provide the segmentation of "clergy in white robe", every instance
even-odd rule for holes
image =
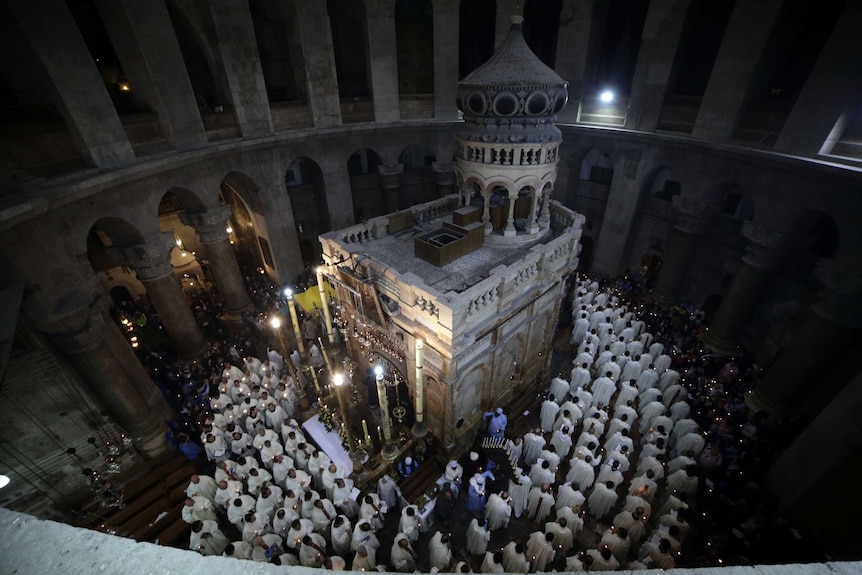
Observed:
[[[344,478],[348,475],[343,468],[334,463],[330,462],[327,466],[321,473],[321,483],[327,495],[331,499],[333,499],[333,492],[336,486],[337,479]]]
[[[540,429],[526,433],[524,437],[524,449],[523,462],[525,466],[532,465],[535,463],[538,458],[539,454],[546,444],[546,442]]]
[[[211,501],[214,501],[218,486],[214,478],[210,476],[201,474],[195,474],[190,478],[190,482],[186,489],[186,494],[188,497],[201,496]]]
[[[473,555],[483,555],[486,551],[487,545],[490,539],[490,531],[486,528],[484,524],[480,525],[477,519],[473,518],[467,528],[466,533],[466,547],[468,552]]]
[[[584,459],[573,457],[570,460],[570,468],[565,480],[572,484],[577,484],[581,490],[586,490],[591,488],[595,480],[595,470],[592,464],[593,459],[591,455],[587,454]]]
[[[223,552],[223,556],[238,559],[251,560],[253,548],[253,545],[252,545],[240,540],[229,543]]]
[[[540,417],[541,428],[545,432],[551,432],[560,408],[552,396],[543,402],[541,406]]]
[[[632,511],[623,510],[614,517],[613,524],[617,529],[624,528],[628,531],[628,538],[635,544],[639,543],[645,532],[645,526],[647,519],[642,508],[638,508]]]
[[[243,494],[244,487],[240,481],[234,480],[222,480],[219,484],[219,486],[214,497],[214,504],[225,510],[232,499]]]
[[[326,552],[326,542],[324,537],[318,533],[310,533],[304,537],[299,548],[299,559],[302,566],[309,567],[318,568],[322,567],[324,562],[327,557]]]
[[[529,475],[531,481],[533,485],[551,484],[555,483],[555,477],[553,472],[551,471],[549,462],[542,459],[539,459],[531,468]]]
[[[544,572],[548,564],[554,561],[555,552],[552,543],[554,536],[553,534],[547,534],[540,531],[536,531],[531,534],[527,542],[526,551],[531,564],[532,570],[536,572]]]
[[[488,525],[488,529],[493,530],[508,527],[509,522],[512,512],[512,508],[510,505],[508,493],[504,491],[500,494],[492,493],[489,497],[486,505],[485,516]]]
[[[525,474],[521,468],[516,468],[518,473],[518,482],[510,479],[508,491],[510,495],[512,506],[512,511],[515,517],[519,518],[528,505],[528,496],[532,487],[532,483],[528,475]]]
[[[613,482],[609,482],[605,484],[597,484],[593,487],[593,491],[588,500],[588,505],[589,513],[595,518],[600,520],[606,516],[616,503],[618,499],[618,495],[615,490],[615,486]]]
[[[389,509],[393,509],[397,508],[401,495],[401,490],[391,476],[385,474],[377,481],[377,493],[380,500],[386,504]]]
[[[352,527],[348,518],[343,515],[338,515],[333,521],[330,527],[330,541],[334,552],[338,555],[344,557],[350,555],[351,551]]]
[[[216,521],[212,520],[201,520],[193,523],[190,535],[189,549],[196,551],[205,556],[218,556],[222,554],[229,543],[229,539],[220,530]]]
[[[599,483],[606,483],[611,480],[616,485],[622,484],[623,480],[623,475],[619,468],[619,461],[609,459],[600,468],[596,481]]]
[[[572,530],[568,527],[568,523],[565,518],[559,517],[555,522],[547,522],[545,525],[545,533],[553,535],[552,545],[555,552],[561,555],[566,555],[573,545],[574,537]]]
[[[559,377],[554,377],[552,380],[548,390],[549,396],[553,396],[555,400],[558,404],[564,402],[569,392],[570,385],[569,382]]]
[[[528,517],[535,523],[541,524],[545,521],[554,508],[555,502],[553,494],[548,484],[542,484],[544,485],[532,487],[528,499]]]
[[[314,529],[314,524],[310,519],[304,518],[299,518],[294,520],[284,541],[286,546],[291,549],[297,549],[305,535],[312,532]]]
[[[322,533],[328,533],[328,529],[331,521],[336,517],[337,512],[331,501],[324,498],[322,498],[315,501],[313,509],[311,513],[310,518],[314,525],[317,532]]]
[[[414,505],[407,505],[401,510],[401,514],[399,522],[399,533],[404,534],[411,543],[415,542],[419,537],[422,525],[421,519],[419,515],[418,508]]]
[[[351,544],[352,549],[358,550],[359,546],[363,545],[370,549],[372,548],[376,551],[379,547],[380,543],[375,534],[371,523],[365,519],[360,519],[354,528]]]
[[[539,460],[543,460],[549,464],[549,469],[552,474],[556,474],[556,472],[560,462],[560,456],[557,454],[553,445],[549,445],[544,449],[542,450],[539,456]]]
[[[227,509],[227,516],[229,521],[236,526],[238,530],[242,531],[245,521],[245,517],[250,511],[254,510],[257,501],[252,497],[248,495],[241,495],[232,499]]]
[[[524,552],[524,545],[511,540],[503,549],[503,556],[502,563],[506,573],[527,573],[529,569],[529,563]]]
[[[367,547],[364,545],[360,545],[357,550],[351,564],[351,569],[354,571],[374,571],[377,569],[376,558],[376,548]]]
[[[559,487],[556,498],[556,508],[558,512],[564,507],[582,507],[585,501],[585,497],[581,491],[571,483],[567,482]]]
[[[667,489],[671,492],[676,494],[680,493],[690,495],[696,491],[698,484],[698,479],[693,466],[680,469],[667,477]]]
[[[699,433],[691,432],[679,437],[674,443],[671,452],[671,456],[675,457],[681,454],[685,454],[697,457],[701,452],[705,445],[705,438]],[[675,429],[680,424],[678,423]]]
[[[615,558],[611,550],[606,546],[602,546],[601,549],[588,549],[587,554],[592,560],[592,564],[589,569],[591,571],[614,571],[620,568],[619,561]]]
[[[612,371],[607,371],[604,376],[597,378],[593,383],[591,390],[593,394],[593,399],[591,405],[595,406],[599,405],[606,406],[610,404],[612,397],[616,391],[616,385],[612,379],[613,375]]]
[[[573,442],[570,433],[570,428],[567,426],[563,426],[553,434],[551,441],[551,445],[554,446],[556,454],[561,457],[567,458],[572,448]]]
[[[347,478],[338,478],[335,482],[335,486],[333,490],[332,502],[341,513],[352,519],[356,517],[359,513],[359,506],[357,502],[350,498],[355,485],[354,480]]]
[[[393,569],[399,572],[410,573],[416,571],[416,553],[411,546],[411,542],[407,536],[403,533],[398,533],[393,542],[390,553],[390,564]]]
[[[656,417],[664,414],[665,408],[661,401],[654,401],[640,407],[640,417],[639,430],[641,434],[646,434],[652,425],[652,420]]]
[[[628,536],[628,530],[624,527],[618,527],[612,526],[605,530],[600,541],[600,546],[606,546],[610,548],[611,552],[620,564],[625,563],[627,557],[631,546],[631,540]]]
[[[487,550],[480,568],[480,572],[485,573],[505,573],[504,568],[502,564],[503,558],[502,552],[493,553]]]
[[[360,518],[368,520],[376,531],[382,528],[385,514],[387,510],[386,504],[380,500],[379,496],[375,493],[370,493],[365,496],[360,507]]]
[[[439,531],[432,536],[428,547],[430,562],[430,568],[435,568],[441,571],[447,571],[452,561],[452,554],[449,542],[449,536]]]
[[[523,451],[523,439],[520,437],[516,437],[516,438],[508,440],[506,444],[507,449],[510,455],[511,460],[517,465],[520,461]],[[450,464],[451,467],[451,461]]]
[[[578,388],[588,386],[591,381],[591,376],[586,362],[577,364],[570,373],[571,382],[569,388],[569,393],[573,395]]]
[[[272,532],[277,535],[283,538],[287,537],[288,532],[293,521],[299,518],[299,516],[296,511],[291,508],[286,508],[284,507],[276,510],[272,520]]]

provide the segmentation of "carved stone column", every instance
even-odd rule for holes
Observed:
[[[742,227],[742,233],[749,241],[738,272],[704,337],[704,344],[719,354],[731,355],[737,351],[738,338],[752,313],[770,279],[782,261],[785,236],[755,225],[750,222],[745,222]]]
[[[680,288],[697,245],[699,238],[704,232],[707,222],[713,214],[713,206],[680,196],[675,196],[672,201],[674,208],[676,220],[667,251],[664,255],[662,267],[652,297],[659,304],[665,306],[673,305],[677,300]]]
[[[490,198],[492,193],[492,189],[491,188],[483,190],[482,194],[483,200],[483,210],[482,221],[485,227],[485,231],[486,235],[491,233],[493,230],[493,226],[490,220]]]
[[[75,332],[60,334],[50,334],[51,338],[66,355],[86,384],[120,426],[130,434],[138,450],[146,456],[151,457],[163,452],[166,448],[165,440],[166,422],[160,415],[171,412],[161,395],[146,373],[113,321],[105,318],[101,305],[95,305],[90,311],[84,326]],[[157,405],[150,404],[147,400],[153,390],[159,395]]]
[[[803,400],[813,391],[828,393],[836,391],[835,387],[818,382],[827,366],[858,340],[860,322],[862,318],[862,274],[848,266],[844,268],[832,260],[821,259],[815,272],[824,285],[818,301],[813,306],[801,324],[791,343],[782,351],[765,378],[747,399],[749,406],[756,411],[764,410],[780,417],[792,416],[800,409]]]
[[[185,298],[179,283],[175,277],[170,259],[170,251],[174,245],[173,235],[167,232],[159,235],[154,239],[146,243],[122,249],[123,259],[134,271],[147,290],[147,294],[159,315],[160,319],[180,356],[188,359],[200,356],[208,347],[194,316]]]
[[[546,188],[542,191],[541,206],[541,211],[538,219],[538,223],[541,229],[547,229],[550,224],[550,211],[549,206],[552,193],[554,188],[553,189],[553,183],[550,185],[546,185]]]
[[[509,192],[509,195],[507,223],[503,233],[504,236],[516,236],[517,232],[514,223],[514,209],[518,196],[517,190]]]
[[[380,177],[380,186],[383,193],[383,201],[385,209],[385,213],[388,214],[398,211],[401,207],[400,188],[401,179],[404,169],[404,165],[400,163],[391,165],[380,165],[378,168],[378,173]]]
[[[533,234],[538,233],[540,229],[538,221],[539,217],[541,197],[541,190],[536,190],[532,192],[531,209],[528,219],[528,225],[527,229],[528,233]]]
[[[218,288],[224,301],[228,316],[233,319],[241,317],[242,313],[252,307],[251,302],[244,279],[229,241],[229,236],[226,230],[227,222],[231,212],[230,206],[221,206],[201,213],[189,214],[181,214],[182,221],[195,229],[203,245]]]
[[[441,198],[455,192],[455,184],[454,163],[450,162],[433,162],[432,166],[435,176],[437,187],[437,196]]]

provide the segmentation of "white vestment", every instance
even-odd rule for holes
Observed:
[[[446,571],[452,560],[452,553],[449,544],[442,541],[443,533],[439,531],[432,536],[428,546],[431,568],[436,568],[441,571]]]
[[[546,432],[551,432],[558,413],[560,408],[560,406],[554,401],[548,399],[543,402],[541,407],[540,418],[542,430]]]
[[[515,517],[519,518],[528,505],[528,497],[532,484],[531,480],[519,468],[520,476],[519,475],[520,484],[516,484],[514,481],[510,480],[508,492],[512,500],[512,510]]]
[[[545,521],[550,514],[555,504],[554,496],[549,492],[542,492],[541,486],[534,486],[531,490],[528,499],[528,517],[536,523],[540,524]]]
[[[483,526],[480,526],[477,519],[473,518],[468,527],[466,533],[466,547],[469,553],[473,555],[481,555],[485,553],[490,537],[490,531]]]
[[[512,513],[512,509],[507,501],[505,501],[499,494],[493,493],[489,497],[486,506],[485,513],[485,517],[488,522],[488,529],[493,530],[507,527]],[[480,554],[480,552],[476,552],[473,554]]]
[[[537,572],[544,572],[548,563],[553,561],[555,553],[551,543],[546,540],[544,532],[536,531],[530,535],[526,547],[527,554],[530,559],[533,570]]]
[[[588,506],[590,514],[597,519],[602,519],[612,508],[617,503],[618,495],[614,490],[609,488],[603,484],[596,484],[593,489],[588,501]]]

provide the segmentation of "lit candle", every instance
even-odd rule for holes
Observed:
[[[331,345],[335,344],[331,315],[329,307],[328,295],[325,289],[325,286],[323,278],[323,271],[322,267],[318,267],[316,270],[317,283],[321,298],[325,322],[325,326],[328,338]]]
[[[325,362],[330,373],[332,372],[332,366],[327,352],[325,347],[322,343],[322,341],[320,337],[318,337],[318,341],[320,344],[321,349]]]
[[[424,343],[422,339],[417,339],[415,343],[415,366],[416,386],[415,409],[415,418],[417,423],[420,424],[424,422],[424,370],[423,355]]]
[[[362,422],[363,431],[365,436],[368,437],[369,435],[369,433],[367,423],[365,419],[363,419]]]
[[[312,366],[310,370],[315,388],[315,390],[319,393],[321,390],[317,376],[316,371],[316,369]]]

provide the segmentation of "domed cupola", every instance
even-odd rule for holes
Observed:
[[[456,128],[456,159],[455,172],[463,205],[481,209],[481,218],[486,230],[485,244],[522,245],[539,240],[550,231],[549,199],[556,179],[558,158],[562,136],[555,124],[556,116],[567,104],[567,82],[543,63],[529,48],[522,34],[522,17],[513,15],[511,29],[505,41],[491,58],[458,84],[458,106],[463,113],[464,123]]]
[[[553,124],[557,114],[564,108],[567,102],[567,82],[541,61],[529,48],[522,34],[522,16],[511,16],[512,24],[509,34],[501,46],[489,60],[458,83],[458,107],[463,113],[466,124],[462,136],[468,140],[506,142],[541,142],[559,138],[559,132]]]

